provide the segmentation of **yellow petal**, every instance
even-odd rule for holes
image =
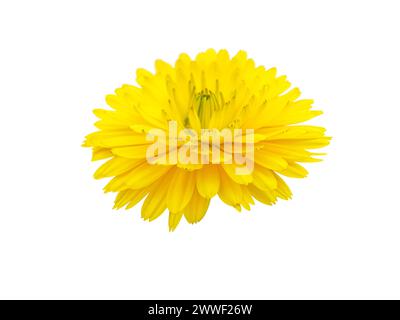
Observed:
[[[132,170],[123,178],[124,182],[129,188],[134,189],[140,189],[150,185],[168,172],[171,168],[170,166],[156,165],[151,165],[145,162],[136,167]]]
[[[150,191],[146,188],[138,190],[134,190],[130,189],[119,192],[117,197],[115,201],[115,205],[114,207],[115,209],[119,209],[123,207],[128,204],[129,205],[125,208],[127,209],[131,208],[144,198],[144,196]]]
[[[292,193],[290,189],[283,179],[277,174],[274,173],[275,177],[275,178],[277,181],[277,189],[275,190],[278,196],[283,199],[286,200],[290,199],[292,197]]]
[[[306,139],[286,140],[276,140],[275,143],[277,143],[283,146],[284,145],[299,147],[303,148],[304,149],[312,149],[321,148],[326,146],[330,144],[331,137],[320,137],[322,138],[312,139]]]
[[[174,74],[174,70],[172,66],[166,62],[162,60],[158,59],[160,60],[156,60],[155,65],[156,72],[164,76],[168,75],[172,75]]]
[[[99,179],[107,177],[116,176],[128,171],[132,169],[140,163],[136,160],[128,159],[119,157],[115,157],[105,163],[99,168],[97,170],[94,175],[95,179]]]
[[[127,210],[133,207],[138,203],[149,193],[149,189],[148,188],[144,188],[140,190],[136,190],[135,195],[131,197],[131,198],[127,206],[126,207]]]
[[[289,161],[288,166],[285,170],[281,171],[279,171],[279,173],[289,177],[298,178],[303,178],[307,176],[308,175],[308,171],[303,167],[295,162],[290,162]]]
[[[253,184],[248,185],[248,189],[253,197],[259,201],[265,204],[270,205],[274,204],[276,201],[276,196],[273,191],[269,190],[262,190],[258,188]]]
[[[294,139],[311,139],[323,137],[325,132],[325,128],[314,126],[302,126],[299,125],[295,126],[287,126],[267,128],[262,128],[256,131],[265,136],[265,140]]]
[[[250,205],[255,203],[250,192],[248,188],[249,187],[245,185],[241,185],[242,193],[242,199],[241,204],[246,210],[250,210]]]
[[[271,170],[258,165],[256,165],[254,169],[253,176],[253,184],[258,188],[264,190],[268,189],[271,190],[275,189],[277,186],[277,182],[275,178],[274,174]]]
[[[133,134],[124,136],[123,135],[119,136],[106,138],[101,141],[101,145],[104,147],[110,148],[127,146],[140,145],[148,145],[152,142],[146,140],[146,135],[142,134]]]
[[[137,145],[133,146],[116,148],[112,148],[112,153],[118,156],[126,158],[135,159],[145,159],[146,157],[146,153],[149,147],[149,145]]]
[[[151,221],[159,217],[165,210],[167,206],[167,194],[171,176],[172,175],[168,174],[167,175],[155,183],[145,200],[142,206],[141,215],[143,219]]]
[[[220,186],[220,178],[218,168],[214,165],[206,165],[200,170],[196,170],[196,183],[197,189],[199,193],[202,197],[211,198],[217,194]]]
[[[184,169],[176,168],[171,178],[167,198],[167,204],[168,208],[171,212],[176,213],[182,211],[189,202],[193,194],[195,186],[195,176],[194,172],[188,171]]]
[[[260,150],[256,150],[255,153],[255,162],[260,165],[269,169],[276,170],[282,170],[286,169],[288,165],[287,162],[279,155],[262,149]]]
[[[196,223],[202,220],[206,213],[209,206],[210,200],[210,199],[202,197],[199,193],[195,190],[190,201],[183,211],[186,219],[190,224]]]
[[[300,123],[309,120],[322,114],[324,112],[317,110],[312,110],[310,111],[304,111],[287,115],[286,116],[277,118],[274,122],[273,125],[286,125]]]
[[[182,216],[183,216],[183,212],[174,213],[170,212],[169,215],[169,231],[171,231],[171,232],[175,230],[181,220]]]
[[[113,156],[112,151],[106,148],[96,147],[93,149],[92,161],[94,161],[106,159],[111,157]]]
[[[107,95],[106,98],[106,103],[111,107],[115,109],[119,109],[127,107],[126,101],[120,97],[119,97],[116,95]]]
[[[293,160],[301,159],[304,158],[308,158],[311,154],[311,153],[301,148],[287,144],[283,144],[267,142],[263,144],[263,150],[271,152],[275,154],[279,154],[281,156],[286,159]]]
[[[250,172],[247,174],[241,174],[240,171],[235,171],[238,169],[245,169],[245,167],[239,168],[242,166],[238,166],[233,164],[223,164],[222,166],[225,171],[231,179],[235,182],[239,184],[247,184],[253,181],[252,173]]]
[[[135,120],[136,119],[132,118],[132,114],[125,112],[121,112],[109,110],[101,109],[96,109],[92,111],[97,117],[101,119],[110,123],[111,124],[128,126],[132,124]]]
[[[241,185],[236,183],[227,175],[223,169],[219,169],[220,175],[220,188],[218,194],[221,200],[227,204],[232,206],[239,210],[240,210],[240,204],[242,200],[242,192]]]
[[[96,147],[107,147],[103,145],[103,141],[110,138],[117,138],[121,136],[126,136],[132,134],[132,131],[126,128],[122,129],[109,131],[98,131],[87,135],[84,144],[84,146],[89,147],[89,146]]]

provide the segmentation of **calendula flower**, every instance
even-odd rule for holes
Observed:
[[[181,54],[174,66],[157,59],[154,73],[141,69],[137,70],[137,85],[124,85],[105,98],[110,110],[98,109],[93,111],[100,120],[94,124],[99,130],[87,136],[83,146],[93,148],[93,161],[107,159],[95,173],[95,179],[112,178],[104,188],[105,192],[117,192],[115,208],[131,208],[144,199],[140,215],[151,222],[168,209],[170,230],[174,230],[184,216],[189,223],[198,223],[205,215],[212,198],[218,195],[222,201],[238,210],[249,209],[255,199],[267,205],[273,205],[279,198],[287,200],[293,195],[282,177],[304,178],[308,173],[300,163],[321,161],[312,150],[328,145],[330,138],[325,136],[325,128],[299,124],[323,113],[312,109],[313,100],[300,99],[299,88],[290,89],[291,85],[285,76],[278,76],[275,68],[267,69],[257,65],[242,50],[231,59],[226,50],[216,51],[210,49],[191,59],[187,54]]]

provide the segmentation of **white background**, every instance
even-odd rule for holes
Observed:
[[[0,1],[1,172],[0,196],[0,298],[74,298],[129,299],[166,298],[170,299],[233,298],[279,299],[400,298],[399,113],[400,37],[399,1],[100,1]],[[326,113],[315,122],[328,127],[328,133],[334,137],[325,161],[308,166],[311,175],[306,179],[288,181],[294,192],[293,200],[270,207],[258,204],[249,212],[239,213],[215,200],[202,223],[192,226],[183,221],[175,233],[168,233],[166,214],[152,223],[141,221],[139,207],[129,211],[112,211],[113,195],[101,193],[105,183],[91,178],[98,164],[90,162],[90,150],[79,147],[85,135],[94,130],[92,108],[105,107],[104,96],[124,83],[134,83],[136,67],[153,68],[153,61],[160,57],[172,63],[181,51],[193,55],[209,47],[226,48],[232,53],[244,48],[255,61],[268,67],[275,66],[303,91],[303,97],[315,98],[315,105]]]

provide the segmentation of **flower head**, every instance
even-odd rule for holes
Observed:
[[[300,163],[321,161],[312,150],[328,145],[330,138],[325,136],[325,128],[299,124],[321,114],[321,111],[312,110],[312,100],[299,100],[300,92],[297,88],[289,89],[291,85],[284,76],[277,76],[275,67],[267,70],[262,66],[257,66],[242,50],[231,59],[225,49],[218,52],[211,49],[197,55],[193,61],[186,53],[180,55],[174,66],[160,60],[156,60],[154,73],[141,69],[137,70],[137,85],[124,85],[105,98],[111,110],[95,109],[94,113],[100,119],[96,123],[97,131],[87,136],[84,146],[93,148],[93,160],[107,159],[95,173],[95,179],[112,178],[105,188],[105,192],[118,192],[114,208],[131,208],[143,199],[142,216],[145,220],[153,220],[169,209],[169,230],[174,230],[184,216],[189,223],[197,223],[203,218],[213,197],[218,195],[223,202],[239,210],[249,209],[255,199],[265,204],[272,205],[279,199],[291,199],[291,192],[281,176],[303,178],[308,173]]]

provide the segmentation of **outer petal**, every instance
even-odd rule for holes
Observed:
[[[298,164],[295,162],[290,162],[289,161],[288,166],[285,170],[278,172],[281,173],[281,174],[289,177],[298,178],[303,178],[307,176],[308,175],[308,171],[302,166]]]
[[[283,179],[277,174],[274,174],[277,181],[277,188],[276,190],[277,196],[283,199],[287,200],[291,198],[292,197],[292,193],[290,189]]]
[[[115,137],[111,137],[103,139],[101,142],[102,146],[111,148],[127,146],[140,145],[148,145],[152,142],[150,142],[146,139],[146,135],[142,134],[133,134],[129,135],[123,135]]]
[[[114,177],[104,188],[105,192],[113,192],[120,191],[128,189],[132,189],[137,190],[149,186],[160,178],[170,170],[172,166],[155,165],[151,165],[143,160],[138,163],[138,165],[131,170],[121,175]]]
[[[135,145],[133,146],[114,148],[112,150],[113,154],[114,154],[121,157],[133,159],[145,159],[147,150],[149,146],[150,145]]]
[[[220,173],[221,181],[220,189],[218,193],[219,196],[223,202],[234,207],[238,210],[240,211],[240,206],[242,199],[242,192],[241,185],[236,183],[227,175],[223,169],[219,169]]]
[[[225,171],[231,179],[237,183],[242,184],[247,184],[252,182],[253,178],[252,174],[241,175],[236,173],[236,168],[239,167],[233,164],[223,164],[222,166]]]
[[[94,147],[93,150],[92,161],[96,161],[106,159],[112,157],[113,155],[111,151],[112,150],[106,149],[108,148]]]
[[[106,162],[101,166],[98,168],[94,175],[95,178],[98,179],[106,177],[110,177],[119,175],[132,169],[140,163],[136,160],[128,159],[119,157],[115,157]]]
[[[248,188],[251,194],[255,198],[259,201],[265,204],[270,205],[274,204],[276,201],[276,197],[275,193],[271,190],[261,190],[252,184],[248,186]]]
[[[260,149],[261,150],[255,150],[255,162],[260,165],[269,169],[274,170],[282,170],[286,169],[288,165],[286,161],[278,154],[277,154]]]
[[[271,170],[261,166],[257,165],[256,164],[253,174],[253,184],[258,188],[264,190],[268,189],[271,190],[275,189],[277,186],[277,182],[275,177],[272,171]]]
[[[211,198],[217,194],[220,186],[220,179],[219,172],[217,166],[213,165],[206,165],[200,170],[196,170],[196,184],[199,194],[203,197],[207,198]]]
[[[176,168],[171,179],[168,191],[167,198],[167,204],[168,208],[172,213],[176,213],[182,211],[189,202],[193,194],[195,187],[195,177],[194,172],[191,172],[184,169]]]
[[[151,184],[168,172],[171,168],[170,166],[156,165],[151,165],[144,161],[142,164],[136,167],[131,171],[127,175],[124,180],[124,183],[132,189],[138,189],[143,188]]]
[[[128,204],[127,208],[125,209],[128,209],[132,207],[137,204],[140,200],[142,200],[149,191],[148,187],[143,189],[135,190],[130,189],[119,192],[117,197],[115,201],[115,204],[114,209],[119,209],[123,207]]]
[[[183,212],[174,213],[170,212],[169,215],[169,229],[170,231],[174,231],[178,225],[183,215]]]
[[[153,188],[145,200],[142,207],[141,213],[143,219],[151,221],[157,218],[164,212],[167,207],[167,197],[168,187],[171,180],[171,173],[169,173],[163,177],[164,178],[156,182]]]
[[[202,197],[199,193],[195,190],[192,197],[190,201],[184,210],[184,214],[186,219],[189,223],[196,223],[202,220],[206,213],[209,206],[210,200],[210,199]]]

